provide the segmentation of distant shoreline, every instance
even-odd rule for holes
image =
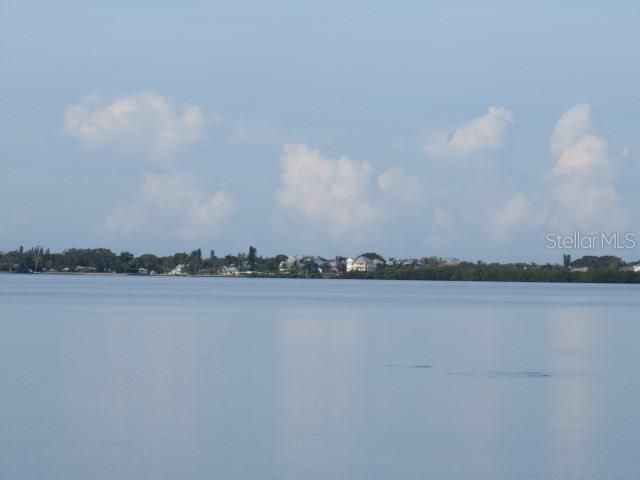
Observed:
[[[117,254],[107,248],[71,249],[55,252],[39,247],[0,252],[0,272],[9,273],[63,275],[85,275],[170,276],[200,278],[309,278],[375,280],[416,280],[569,283],[640,283],[640,262],[626,262],[615,256],[585,256],[574,261],[566,254],[562,256],[562,264],[539,264],[534,262],[500,263],[473,262],[450,258],[435,257],[407,258],[384,257],[376,252],[366,252],[353,257],[336,256],[331,258],[309,255],[289,255],[281,254],[270,257],[259,256],[255,247],[250,246],[247,253],[229,254],[218,257],[212,249],[206,257],[200,249],[163,256],[151,254],[136,255],[125,251]]]
[[[89,272],[46,272],[28,273],[0,271],[0,275],[17,275],[22,276],[41,275],[53,277],[98,277],[163,278],[201,279],[210,278],[243,279],[323,280],[351,280],[374,281],[378,280],[387,281],[457,282],[480,283],[515,283],[548,284],[609,284],[632,285],[640,284],[640,279],[634,279],[630,281],[618,280],[596,280],[575,278],[567,280],[493,279],[453,279],[431,278],[387,278],[370,275],[349,275],[333,276],[311,275],[306,276],[300,275],[261,274],[257,273],[232,275],[214,274],[182,275],[159,274],[153,275],[145,275],[133,273]]]

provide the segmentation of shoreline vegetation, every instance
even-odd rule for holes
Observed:
[[[352,258],[339,256],[329,259],[317,256],[290,256],[282,254],[271,257],[258,256],[256,247],[251,246],[247,253],[218,257],[213,249],[205,258],[200,249],[163,256],[144,254],[137,256],[127,251],[117,254],[106,248],[86,249],[70,248],[58,253],[39,247],[0,252],[0,273],[100,275],[150,275],[206,277],[309,278],[465,281],[585,283],[640,283],[640,262],[625,262],[617,256],[585,256],[573,261],[569,255],[564,255],[562,264],[468,262],[452,258],[430,257],[402,259],[386,258],[370,251]]]

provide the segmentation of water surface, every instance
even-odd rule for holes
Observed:
[[[579,285],[196,278],[0,275],[0,479],[230,479],[640,479],[640,411],[639,286],[626,285]]]

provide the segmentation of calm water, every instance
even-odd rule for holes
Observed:
[[[0,275],[0,479],[101,479],[633,479],[640,479],[640,288],[633,286],[357,281],[28,276]]]

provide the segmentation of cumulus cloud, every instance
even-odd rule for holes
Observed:
[[[405,173],[404,169],[397,167],[391,167],[377,177],[377,183],[380,191],[393,201],[397,201],[404,205],[414,205],[420,200],[421,194],[421,188],[420,181],[417,176]]]
[[[303,144],[284,145],[282,161],[281,186],[276,193],[277,204],[284,210],[298,215],[317,227],[317,230],[329,232],[333,236],[356,235],[390,219],[390,217],[419,204],[422,196],[421,184],[417,176],[406,173],[402,168],[391,167],[376,177],[372,172],[372,166],[366,161],[357,161],[345,156],[337,158],[325,157],[317,150]]]
[[[79,139],[84,145],[94,148],[110,147],[119,150],[149,154],[154,158],[163,157],[172,152],[180,145],[193,142],[199,139],[203,124],[203,117],[199,107],[186,105],[176,110],[166,98],[152,91],[126,96],[106,105],[102,104],[98,105],[76,104],[67,108],[64,117],[66,132],[71,136]]]
[[[497,217],[507,215],[500,210],[508,199],[510,186],[518,183],[512,178],[513,172],[496,162],[497,153],[507,142],[510,130],[514,122],[513,114],[504,107],[491,106],[484,116],[468,121],[452,132],[426,146],[427,154],[436,160],[429,162],[430,174],[428,180],[428,202],[437,207],[433,212],[432,227],[433,235],[442,237],[442,232],[447,231],[447,237],[462,242],[472,232],[477,235],[487,235],[494,239],[494,230],[506,231],[504,227]],[[443,162],[438,157],[455,160]],[[484,161],[473,161],[479,156]],[[513,209],[513,204],[507,207]]]
[[[555,156],[560,156],[569,148],[577,142],[591,130],[591,106],[586,103],[582,103],[575,106],[562,114],[555,127],[551,136],[550,145],[552,152]]]
[[[540,223],[542,219],[540,215],[530,199],[523,192],[516,192],[502,205],[497,208],[493,209],[489,212],[489,234],[492,238],[502,240],[524,225],[531,225]]]
[[[319,151],[302,144],[296,145],[285,145],[282,163],[281,186],[276,195],[278,204],[282,207],[301,215],[311,222],[315,222],[335,235],[356,232],[377,222],[381,216],[380,209],[371,198],[372,173],[369,163],[356,161],[344,156],[335,159],[322,156]]]
[[[592,132],[591,106],[583,103],[575,106],[561,116],[555,127],[551,136],[550,147],[555,159],[555,163],[550,173],[552,184],[552,196],[556,208],[554,222],[579,228],[602,229],[620,226],[624,218],[624,214],[620,206],[614,180],[614,167],[606,139]]]
[[[513,123],[513,114],[505,108],[492,106],[484,116],[472,120],[461,126],[452,133],[442,135],[437,139],[426,146],[427,153],[434,155],[447,155],[466,156],[489,150],[494,150],[503,146],[506,142],[508,131]]]
[[[197,188],[195,180],[191,176],[172,174],[147,174],[133,204],[115,210],[106,220],[104,226],[108,232],[124,234],[145,232],[149,234],[157,234],[180,239],[192,239],[214,235],[219,232],[222,226],[235,209],[235,203],[231,196],[222,191],[211,194]]]

